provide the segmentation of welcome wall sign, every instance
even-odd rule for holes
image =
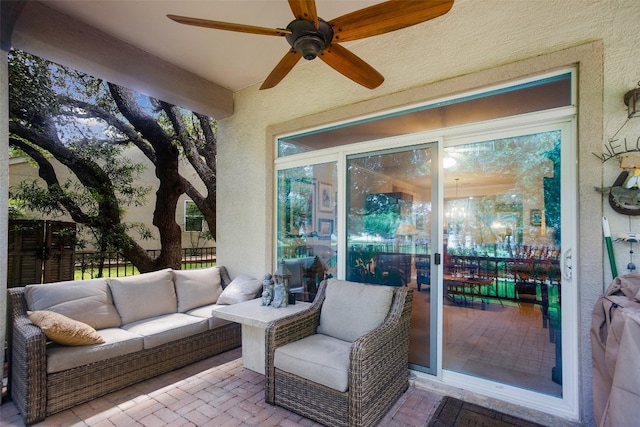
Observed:
[[[618,176],[612,186],[607,188],[596,189],[604,194],[608,193],[609,203],[613,210],[621,214],[634,216],[640,214],[640,136],[634,140],[629,140],[625,137],[623,140],[611,139],[605,145],[601,156],[594,153],[603,163],[613,158],[620,159],[620,166],[623,170]]]

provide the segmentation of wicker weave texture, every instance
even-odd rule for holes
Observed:
[[[349,389],[343,393],[305,379],[277,369],[273,366],[273,355],[277,347],[315,333],[319,322],[320,312],[326,290],[326,282],[323,282],[314,303],[309,310],[272,323],[266,329],[266,375],[265,400],[269,403],[278,405],[328,426],[349,426],[360,427],[376,425],[408,387],[408,350],[410,317],[414,291],[406,287],[394,288],[394,297],[389,313],[381,326],[354,341],[350,356]]]
[[[241,325],[233,323],[189,337],[183,338],[157,347],[51,374],[46,373],[46,338],[40,329],[30,322],[26,314],[27,308],[24,296],[24,288],[12,288],[8,290],[9,314],[9,347],[10,373],[9,390],[13,401],[22,414],[27,425],[43,420],[47,416],[128,386],[240,346],[241,342]]]
[[[240,325],[233,323],[189,337],[178,340],[153,348],[48,375],[47,384],[47,398],[46,413],[50,415],[111,392],[212,356],[239,346],[241,342]]]

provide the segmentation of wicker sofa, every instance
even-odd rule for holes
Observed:
[[[261,293],[261,281],[241,275],[232,281],[223,266],[181,271],[168,269],[122,278],[96,279],[12,288],[8,289],[9,317],[8,328],[10,371],[8,392],[28,425],[41,421],[47,416],[141,381],[242,345],[240,325],[212,317],[211,312],[224,303],[232,303],[253,298]],[[98,343],[86,345],[62,345],[50,323],[34,320],[40,327],[30,321],[40,314],[68,320],[74,326],[81,325],[97,336]]]
[[[333,279],[328,279],[321,283],[314,302],[307,310],[270,323],[266,330],[266,370],[265,401],[288,409],[322,424],[333,427],[360,427],[377,425],[394,403],[408,389],[408,354],[409,328],[414,291],[407,287],[396,287],[365,284]]]

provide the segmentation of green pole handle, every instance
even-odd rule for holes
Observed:
[[[607,217],[603,217],[602,221],[603,225],[603,232],[608,254],[612,275],[614,279],[618,276],[617,270],[613,248],[608,220]]]

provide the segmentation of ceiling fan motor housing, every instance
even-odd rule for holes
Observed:
[[[287,27],[292,33],[285,36],[288,43],[306,59],[311,60],[324,50],[333,38],[333,30],[327,22],[318,18],[319,27],[317,30],[312,22],[302,19],[298,19],[291,22]]]

